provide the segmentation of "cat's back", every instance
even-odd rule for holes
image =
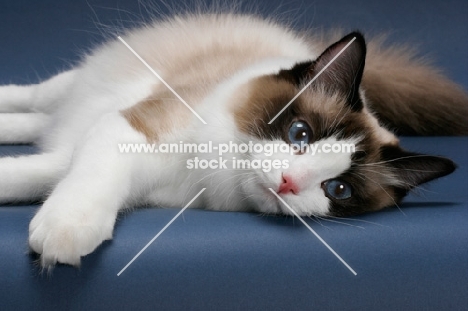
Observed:
[[[207,81],[212,79],[217,80],[222,79],[247,65],[266,58],[287,57],[300,59],[313,58],[316,51],[311,51],[308,43],[289,28],[274,21],[251,15],[227,14],[198,14],[172,17],[162,21],[156,21],[144,27],[132,30],[121,36],[148,64],[168,81],[177,84],[184,84],[188,81],[201,80]],[[141,70],[147,70],[122,42],[115,39],[95,50],[85,61],[85,65],[94,72],[104,75],[111,73],[114,79],[125,78],[139,74]]]
[[[114,34],[108,41],[89,53],[75,71],[72,83],[54,114],[54,122],[50,131],[60,133],[54,141],[74,140],[106,113],[133,108],[130,113],[149,117],[148,122],[158,124],[165,118],[160,112],[163,106],[171,107],[169,115],[185,116],[184,109],[174,110],[182,105],[173,105],[178,99],[153,73],[157,73],[179,95],[195,109],[199,109],[199,104],[221,83],[243,69],[266,59],[277,58],[290,58],[296,60],[310,59],[316,56],[305,39],[299,36],[289,28],[273,21],[250,15],[228,14],[200,14],[173,17],[131,30],[121,35],[121,41]],[[142,59],[147,63],[153,72],[143,64]],[[130,49],[134,51],[141,59],[136,56]]]

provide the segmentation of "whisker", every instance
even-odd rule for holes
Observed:
[[[321,226],[325,228],[330,229],[330,228],[322,224],[322,223],[318,217],[313,215],[309,216],[306,217],[308,218]]]
[[[360,165],[367,165],[371,166],[375,164],[383,164],[392,162],[404,159],[416,158],[433,157],[435,156],[423,155],[411,155],[413,156],[409,156],[401,157],[385,161],[376,162],[372,163],[368,163],[362,164]],[[442,158],[444,157],[439,157]]]
[[[373,182],[381,188],[393,202],[394,204],[405,217],[406,215],[400,207],[396,202],[392,196],[381,186],[381,184],[375,181],[367,176],[365,176],[365,177]]]
[[[387,226],[374,222],[372,222],[360,219],[351,218],[345,217],[347,218],[332,216],[327,216],[327,218],[340,219],[344,219],[350,221],[360,222],[364,223],[378,226],[383,227],[392,228],[388,226]]]

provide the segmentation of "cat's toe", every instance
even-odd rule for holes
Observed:
[[[52,228],[45,228],[45,226],[38,226],[30,235],[29,242],[30,248],[35,252],[41,255],[40,258],[41,267],[47,268],[53,266],[57,263],[61,263],[76,266],[80,265],[80,258],[93,250],[87,252],[87,248],[83,248],[83,243],[79,236],[81,232],[72,226],[64,226]],[[91,242],[87,241],[88,245]]]
[[[70,215],[66,216],[62,214],[57,215],[56,211],[45,209],[38,213],[30,223],[29,245],[32,251],[41,255],[40,263],[43,268],[51,267],[57,263],[70,264],[68,265],[79,266],[81,257],[90,253],[101,244],[103,240],[107,239],[112,234],[104,231],[97,223],[89,222],[80,222],[74,221]]]

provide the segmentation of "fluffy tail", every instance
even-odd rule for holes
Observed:
[[[382,48],[382,40],[372,40],[367,44],[368,54],[362,84],[371,109],[386,127],[400,135],[468,135],[468,94],[459,86],[422,60],[417,58],[414,52],[407,48]]]

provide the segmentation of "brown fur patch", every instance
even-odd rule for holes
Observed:
[[[227,15],[221,19],[215,16],[203,19],[189,19],[183,27],[178,26],[179,21],[173,21],[161,27],[159,36],[153,35],[159,38],[153,44],[153,49],[139,48],[138,42],[130,42],[140,54],[187,103],[196,111],[199,104],[214,87],[240,70],[262,59],[273,57],[284,56],[284,50],[268,40],[262,40],[257,34],[251,37],[245,34],[245,30],[238,27],[234,17]],[[122,113],[136,130],[144,134],[148,140],[156,141],[165,133],[169,133],[174,126],[184,126],[193,115],[164,85],[159,84],[153,91],[151,96]],[[256,20],[245,17],[246,27],[265,24]],[[170,29],[171,38],[161,39],[167,36],[165,28]],[[193,29],[193,32],[182,31],[178,29]],[[173,37],[177,37],[177,42],[173,42]]]
[[[297,93],[297,89],[290,83],[284,80],[280,80],[273,76],[263,76],[253,80],[248,84],[243,86],[232,99],[232,104],[234,116],[236,124],[240,131],[258,138],[275,139],[282,138],[283,122],[284,116],[288,114],[287,110],[271,125],[267,124]],[[301,100],[299,97],[296,102]]]
[[[191,119],[192,113],[175,98],[167,99],[148,98],[125,110],[121,111],[121,113],[127,120],[134,129],[146,136],[148,142],[155,142],[160,141],[161,136],[170,133],[174,127],[183,127],[186,122]]]
[[[274,139],[283,139],[287,142],[287,134],[290,124],[296,120],[300,119],[307,122],[312,129],[313,141],[315,141],[338,134],[339,138],[347,138],[355,136],[371,136],[375,140],[379,140],[372,135],[377,125],[367,114],[354,112],[350,110],[342,96],[338,94],[329,94],[323,90],[310,87],[304,92],[269,126],[268,122],[301,90],[287,80],[281,79],[274,75],[269,75],[255,79],[240,89],[231,101],[236,124],[240,131],[259,138]]]
[[[225,49],[215,46],[202,55],[195,53],[190,58],[170,66],[170,73],[163,78],[195,111],[198,105],[217,84],[230,76],[246,64],[252,62],[259,56],[251,53],[255,57],[248,57],[248,51],[243,51],[246,55],[242,58],[243,53],[229,49]],[[152,96],[121,112],[133,128],[145,135],[149,141],[158,141],[162,135],[170,133],[174,127],[183,128],[194,116],[190,110],[173,94],[163,85],[159,85],[153,89]]]

